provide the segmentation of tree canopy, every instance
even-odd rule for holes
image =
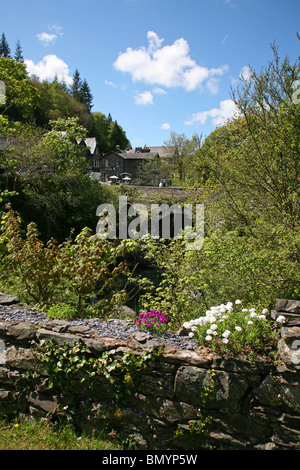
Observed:
[[[6,103],[4,108],[0,107],[1,114],[7,116],[14,121],[28,122],[33,119],[38,100],[38,94],[27,74],[26,67],[24,64],[8,57],[0,57],[0,79],[5,83],[6,91]]]

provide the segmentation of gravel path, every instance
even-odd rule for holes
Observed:
[[[140,331],[138,327],[131,321],[112,319],[105,321],[95,318],[90,319],[74,320],[67,320],[72,325],[81,325],[86,326],[92,329],[101,337],[109,337],[126,340],[132,335]],[[20,305],[9,306],[5,305],[0,305],[0,320],[32,323],[36,325],[46,325],[50,321],[43,312],[35,311]],[[171,332],[165,332],[161,339],[167,345],[173,345],[178,348],[194,350],[196,346],[196,342],[188,337],[183,337]]]

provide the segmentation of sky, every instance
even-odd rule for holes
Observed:
[[[235,109],[230,93],[231,87],[235,88],[241,83],[240,77],[249,78],[249,66],[259,72],[272,58],[271,44],[276,40],[281,58],[288,54],[292,62],[299,56],[300,44],[296,34],[300,29],[300,0],[62,0],[0,0],[0,35],[3,31],[14,55],[16,40],[20,41],[28,73],[37,75],[42,79],[52,80],[56,75],[70,84],[74,73],[77,68],[82,79],[87,80],[93,96],[93,112],[109,113],[123,128],[132,146],[161,146],[170,139],[171,132],[184,135],[190,140],[194,134],[206,136],[234,115]]]

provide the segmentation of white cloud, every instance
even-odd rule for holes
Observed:
[[[219,81],[214,77],[213,77],[209,79],[206,84],[207,88],[210,92],[212,94],[217,94],[219,90]]]
[[[250,81],[252,77],[252,73],[251,68],[247,65],[246,65],[242,67],[240,74],[240,78],[245,81]]]
[[[154,88],[152,91],[153,93],[162,95],[167,93],[164,89],[157,87],[158,88]]]
[[[161,129],[166,130],[170,129],[171,127],[172,126],[168,123],[164,123],[161,125]]]
[[[62,33],[63,27],[56,24],[53,24],[55,25],[49,26],[49,30],[54,31],[57,36],[63,36],[63,31]]]
[[[160,39],[158,35],[153,31],[148,31],[147,36],[149,43],[149,47],[148,49],[150,53],[152,53],[156,51],[156,50],[160,48],[164,40],[165,39]]]
[[[224,0],[224,4],[227,6],[231,7],[232,8],[236,8],[237,4],[232,0]]]
[[[62,28],[63,30],[62,26],[55,24],[48,28],[51,32],[52,33],[43,32],[36,35],[38,39],[44,46],[48,46],[51,44],[53,44],[58,37],[63,35]]]
[[[115,83],[111,81],[105,80],[104,84],[105,82],[105,84],[115,88],[117,87]]]
[[[232,86],[235,86],[242,81],[246,82],[250,82],[252,78],[252,73],[251,69],[248,65],[244,65],[241,69],[240,73],[238,77],[239,78],[232,78],[231,83]]]
[[[209,118],[211,120],[213,125],[218,126],[225,124],[228,119],[232,118],[237,111],[236,106],[232,100],[228,99],[220,102],[220,108],[214,108],[210,110],[197,112],[192,115],[190,120],[185,121],[185,125],[191,125],[195,123],[205,124]]]
[[[217,76],[221,76],[228,68],[226,64],[218,68],[214,68],[210,69],[199,65],[190,57],[190,50],[188,42],[182,38],[175,40],[173,44],[162,47],[163,39],[160,39],[155,32],[149,31],[147,35],[149,44],[147,50],[144,46],[137,49],[127,48],[126,52],[120,54],[114,64],[115,68],[118,70],[131,75],[133,81],[140,81],[149,84],[163,86],[169,88],[175,88],[180,87],[188,91],[192,91],[201,88],[205,81]]]
[[[40,42],[42,42],[43,45],[48,46],[55,41],[55,40],[58,36],[57,35],[53,33],[51,34],[44,32],[37,34],[37,38],[38,38]]]
[[[59,80],[64,80],[68,85],[72,83],[72,78],[70,75],[69,67],[63,60],[52,54],[44,56],[42,60],[36,64],[31,60],[25,60],[27,70],[30,75],[36,75],[42,80],[49,80],[54,79],[56,75]]]
[[[144,105],[154,104],[153,101],[153,96],[151,92],[147,91],[139,93],[135,96],[135,102],[137,105],[141,105],[146,106]]]

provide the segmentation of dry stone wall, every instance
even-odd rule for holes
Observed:
[[[254,363],[240,358],[226,358],[203,353],[199,350],[181,350],[168,345],[154,361],[134,379],[131,392],[126,401],[115,403],[113,384],[103,376],[99,376],[93,389],[79,381],[74,387],[74,393],[57,388],[50,388],[40,363],[32,349],[32,341],[38,343],[53,339],[60,345],[68,344],[71,349],[78,339],[88,347],[90,357],[100,358],[103,353],[111,351],[117,359],[129,352],[138,356],[151,347],[148,336],[136,334],[126,341],[99,337],[86,327],[72,325],[64,321],[53,321],[40,328],[30,323],[19,323],[8,321],[0,321],[0,413],[16,416],[32,416],[36,418],[72,416],[77,426],[86,431],[96,431],[102,428],[115,429],[132,438],[140,449],[231,449],[300,449],[300,355],[300,325],[294,318],[292,323],[282,327],[279,345],[280,360],[276,363],[262,361]],[[203,394],[209,378],[211,381],[214,399],[204,402]],[[24,379],[24,373],[39,370],[38,378],[28,384]],[[205,424],[206,436],[201,426],[206,418]]]

